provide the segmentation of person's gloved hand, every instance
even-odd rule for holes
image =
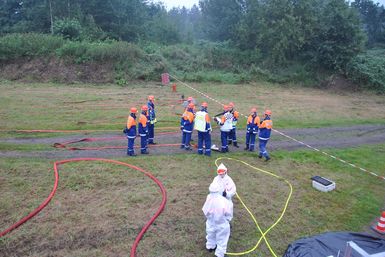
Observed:
[[[180,129],[182,132],[184,127],[182,125],[181,127],[180,125]]]
[[[222,194],[223,197],[226,197],[227,195],[226,190],[225,189]]]

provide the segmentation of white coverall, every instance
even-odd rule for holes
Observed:
[[[215,256],[219,257],[223,257],[227,249],[227,245],[230,234],[230,227],[229,223],[230,219],[230,202],[223,197],[222,194],[220,185],[212,183],[209,188],[210,194],[207,196],[206,201],[202,209],[203,212],[207,219],[206,222],[206,249],[214,249],[216,246]]]
[[[230,221],[231,221],[233,217],[233,205],[232,198],[236,193],[236,188],[235,184],[231,178],[226,173],[222,179],[221,175],[218,175],[214,178],[213,183],[218,183],[221,187],[221,193],[224,191],[226,191],[226,199],[229,201],[230,205],[230,214],[231,212]]]

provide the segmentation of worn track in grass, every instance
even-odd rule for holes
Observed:
[[[125,148],[127,141],[122,133],[99,134],[74,134],[67,136],[43,138],[38,138],[28,137],[28,133],[25,138],[4,138],[0,139],[0,143],[15,144],[15,145],[26,144],[45,144],[52,146],[52,150],[46,151],[11,151],[4,150],[0,151],[0,157],[37,157],[54,159],[84,157],[124,157],[126,152]],[[285,129],[280,131],[290,136],[317,148],[340,148],[353,147],[362,145],[384,143],[385,141],[385,125],[355,125],[357,126],[343,127],[309,128],[307,129]],[[291,140],[276,133],[273,133],[268,145],[270,151],[281,149],[289,150],[306,149],[303,145]],[[111,138],[111,140],[92,142],[81,142],[68,146],[81,148],[94,147],[116,146],[116,149],[84,150],[73,150],[53,148],[54,143],[61,143],[83,139],[84,138]],[[173,154],[186,153],[186,151],[174,146],[150,146],[150,155]],[[181,133],[177,131],[173,133],[155,135],[157,144],[179,144],[181,137]],[[245,130],[239,130],[237,133],[240,148],[230,147],[230,152],[242,152],[244,147],[245,135]],[[212,135],[213,144],[220,145],[220,137],[218,131],[214,131]],[[197,134],[196,132],[193,133],[194,145],[197,141]],[[140,143],[140,137],[135,142],[138,146]]]

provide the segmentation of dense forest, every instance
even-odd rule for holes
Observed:
[[[202,0],[190,9],[178,8],[167,10],[163,4],[145,0],[2,0],[0,4],[0,61],[3,63],[12,59],[28,56],[45,55],[51,48],[51,53],[58,57],[68,56],[79,62],[96,61],[103,58],[125,56],[116,51],[129,51],[129,56],[161,63],[161,67],[154,67],[154,73],[162,70],[170,70],[183,75],[185,79],[199,80],[199,76],[204,77],[203,72],[221,71],[242,77],[240,81],[250,80],[255,74],[269,79],[287,77],[292,81],[294,74],[302,74],[300,78],[314,77],[314,73],[341,74],[355,81],[381,90],[385,89],[385,58],[379,58],[385,53],[385,7],[368,0],[357,0],[350,2],[343,0]],[[103,51],[113,51],[112,55],[106,53],[101,57],[94,57],[97,47],[103,46]],[[122,73],[129,68],[120,61],[119,68]],[[39,42],[40,47],[27,49],[34,41]],[[151,79],[151,75],[142,75],[133,77]],[[120,76],[123,81],[132,77]],[[29,46],[25,46],[23,40],[29,42]]]

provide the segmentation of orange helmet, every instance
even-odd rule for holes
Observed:
[[[193,101],[193,98],[191,96],[187,98],[187,101]]]
[[[223,109],[224,111],[228,111],[229,110],[229,106],[227,105],[223,105]]]
[[[143,105],[141,108],[142,111],[148,111],[148,106],[147,105]]]
[[[207,102],[203,102],[201,105],[202,107],[207,108],[208,106]]]
[[[263,114],[268,115],[270,116],[272,114],[271,110],[265,110],[265,113]]]
[[[217,174],[219,175],[224,174],[228,171],[227,170],[226,166],[222,163],[218,166],[217,170]]]
[[[131,114],[132,113],[137,113],[137,108],[133,107],[130,109]]]
[[[258,110],[254,107],[252,108],[251,108],[250,112],[252,113],[256,113],[257,111]]]
[[[235,106],[233,102],[231,102],[227,105],[231,108],[233,108]]]
[[[148,98],[148,100],[153,101],[154,101],[155,97],[153,95],[149,95]]]
[[[193,109],[195,107],[194,103],[189,103],[188,106],[188,108]]]

